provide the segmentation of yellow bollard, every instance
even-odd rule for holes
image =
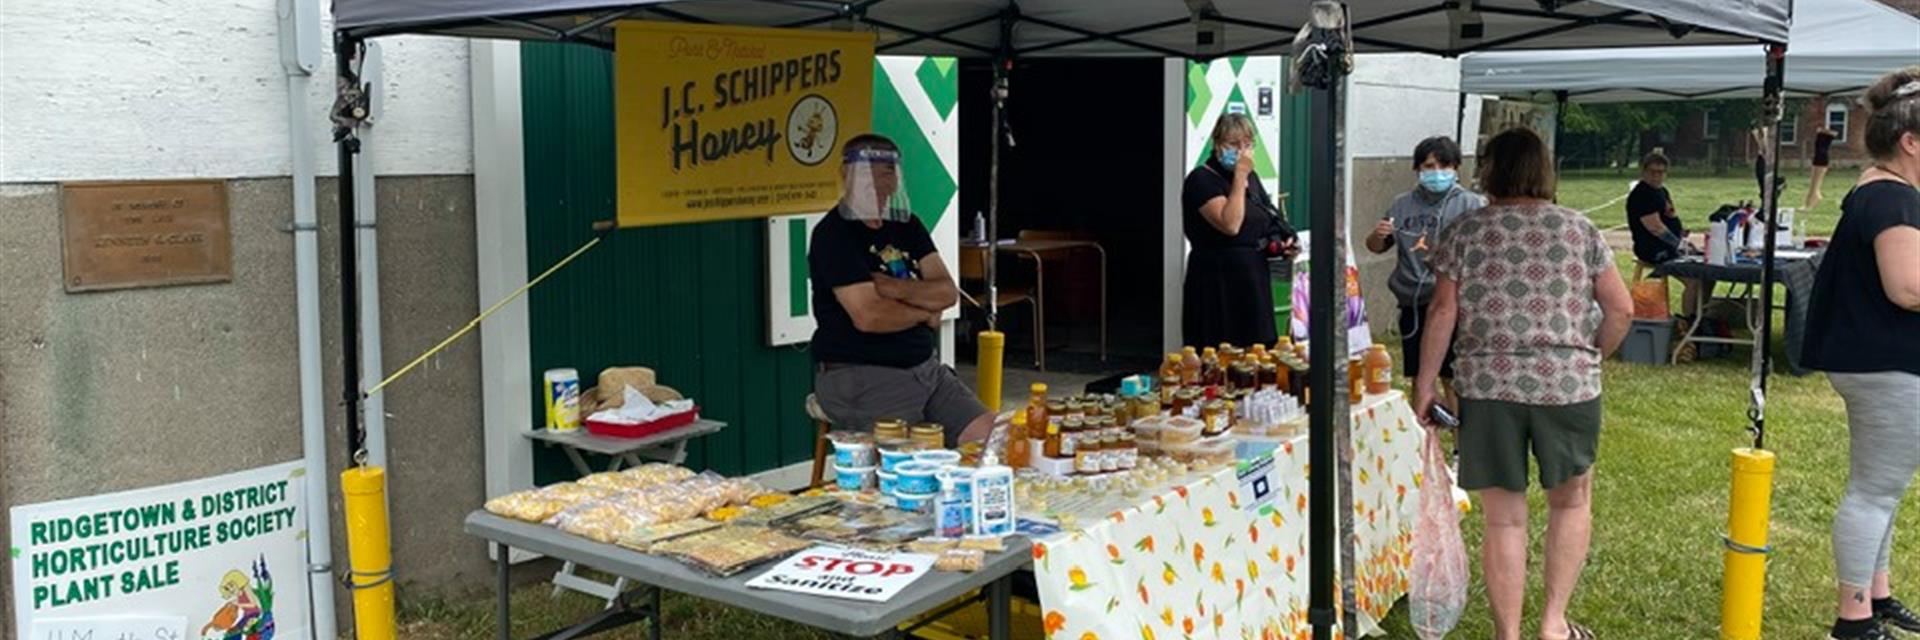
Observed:
[[[1003,360],[1005,344],[1005,334],[997,331],[989,330],[978,333],[976,388],[980,400],[989,410],[997,413],[1002,405]]]
[[[1728,526],[1728,541],[1724,564],[1721,640],[1759,640],[1761,636],[1772,484],[1776,458],[1772,452],[1739,447],[1732,452],[1733,473]]]
[[[377,467],[352,467],[342,473],[341,482],[344,499],[345,530],[347,534],[356,635],[357,640],[391,640],[396,638],[395,602],[391,571],[390,531],[385,494],[384,469]]]

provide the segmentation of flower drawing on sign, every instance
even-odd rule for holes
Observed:
[[[231,570],[225,573],[216,586],[217,592],[224,603],[200,630],[200,637],[224,640],[272,640],[275,634],[275,625],[272,613],[274,594],[273,581],[264,556],[252,565],[252,577],[238,570]]]

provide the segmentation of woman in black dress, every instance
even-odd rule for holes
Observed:
[[[1191,245],[1184,281],[1183,331],[1185,344],[1199,347],[1227,343],[1238,345],[1270,344],[1278,340],[1268,256],[1293,254],[1293,231],[1274,214],[1272,202],[1252,169],[1255,131],[1251,119],[1240,113],[1223,114],[1212,133],[1213,154],[1186,177],[1182,192],[1184,234]]]

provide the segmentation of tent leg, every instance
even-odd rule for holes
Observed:
[[[1776,277],[1775,262],[1780,190],[1777,186],[1781,145],[1779,123],[1784,107],[1784,75],[1786,44],[1774,44],[1767,47],[1767,67],[1762,104],[1767,169],[1763,189],[1763,204],[1768,230],[1764,237],[1760,302],[1765,321],[1761,322],[1754,360],[1751,417],[1755,450],[1764,450],[1765,434],[1764,406],[1771,366],[1772,311]]]
[[[1344,270],[1343,248],[1338,240],[1335,201],[1336,131],[1335,119],[1338,110],[1340,83],[1337,77],[1327,87],[1311,89],[1310,101],[1311,158],[1310,165],[1311,220],[1309,337],[1310,341],[1310,388],[1318,400],[1310,403],[1310,463],[1314,469],[1336,470],[1334,419],[1346,396],[1335,375],[1346,351],[1335,339],[1335,325],[1343,321],[1343,294],[1345,287],[1337,283]],[[1310,594],[1309,615],[1316,640],[1331,640],[1336,621],[1335,555],[1338,541],[1335,501],[1336,474],[1324,472],[1310,475]]]
[[[356,221],[356,192],[354,187],[355,157],[360,142],[353,132],[354,127],[349,127],[345,136],[336,135],[339,174],[336,184],[338,199],[338,212],[340,303],[343,337],[340,347],[343,359],[342,369],[347,459],[350,464],[364,464],[364,433],[361,418],[361,379],[359,337],[359,293]],[[357,83],[354,61],[363,41],[342,35],[336,39],[336,78],[348,78]]]

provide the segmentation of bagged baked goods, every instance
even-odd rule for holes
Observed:
[[[531,522],[542,522],[564,510],[580,503],[605,497],[616,493],[613,489],[583,485],[572,482],[562,482],[546,487],[527,490],[499,496],[485,503],[484,507],[488,512],[504,517]]]
[[[608,395],[616,398],[620,396],[622,388],[630,386],[638,390],[657,385],[658,383],[656,371],[646,367],[610,367],[602,371],[598,376],[597,387],[608,391]]]
[[[620,538],[617,542],[621,546],[649,553],[653,546],[662,542],[719,528],[721,524],[710,520],[702,519],[690,519],[675,522],[636,527]]]
[[[781,558],[812,546],[811,542],[790,536],[773,529],[758,527],[724,527],[708,532],[679,538],[653,545],[652,552],[670,556],[710,574],[721,577],[731,576],[757,564]]]
[[[940,552],[934,564],[935,570],[953,572],[973,572],[981,570],[985,564],[986,552],[978,549],[969,549],[955,548]]]
[[[687,479],[695,475],[693,471],[681,466],[662,463],[649,463],[618,472],[622,475],[637,480],[642,488],[666,484]]]

